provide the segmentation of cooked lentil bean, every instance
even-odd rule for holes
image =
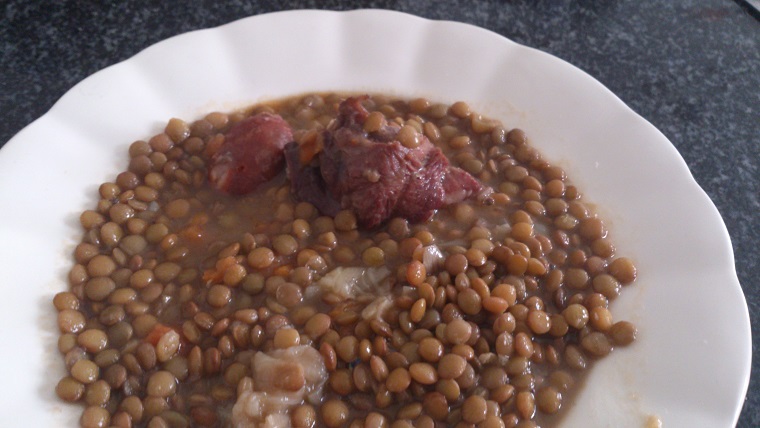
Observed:
[[[577,329],[581,329],[585,326],[589,319],[589,313],[587,308],[580,304],[570,304],[562,313],[567,323],[567,324]]]
[[[596,306],[591,309],[589,316],[589,320],[591,325],[598,330],[604,332],[608,331],[612,326],[613,322],[611,312],[606,307],[600,306]]]
[[[82,428],[104,428],[108,427],[111,419],[110,414],[107,409],[97,406],[88,406],[84,411],[80,419],[80,424]]]
[[[97,380],[99,373],[99,369],[97,365],[92,361],[84,359],[79,359],[71,368],[71,376],[78,381],[84,384],[89,384]]]
[[[434,384],[438,380],[438,376],[435,368],[431,365],[427,363],[422,363],[418,362],[410,365],[409,369],[409,373],[412,379],[418,383],[425,385],[429,385]]]
[[[171,359],[176,354],[179,349],[180,343],[180,336],[175,330],[169,330],[159,338],[156,344],[156,358],[161,362],[165,362]]]
[[[85,393],[85,404],[92,406],[105,406],[110,399],[111,387],[105,380],[98,380],[87,386]]]
[[[441,379],[455,379],[463,374],[467,365],[466,361],[462,356],[455,354],[444,354],[441,358],[438,364],[438,374]]]
[[[274,254],[271,249],[263,247],[257,248],[250,252],[247,259],[249,264],[253,267],[260,269],[265,268],[269,266],[273,263],[274,259]]]
[[[78,401],[83,395],[85,391],[85,385],[72,377],[64,377],[58,383],[55,390],[57,395],[63,400],[71,402]]]
[[[385,262],[385,253],[381,248],[372,246],[366,249],[362,254],[362,259],[366,265],[376,267],[383,265]]]
[[[619,321],[612,325],[609,332],[611,338],[615,344],[623,346],[631,344],[635,339],[637,334],[637,330],[635,326],[631,323],[627,321]]]
[[[90,329],[82,332],[77,338],[77,343],[90,353],[96,353],[104,349],[108,343],[108,339],[106,333],[98,329]]]
[[[637,273],[636,269],[632,261],[629,258],[622,257],[614,259],[610,264],[609,269],[610,274],[623,284],[627,284],[632,282],[636,279]]]
[[[582,348],[592,355],[599,357],[605,356],[612,351],[612,345],[608,337],[602,332],[595,331],[588,334],[581,339],[581,344]]]
[[[146,392],[151,396],[158,397],[167,397],[173,395],[176,391],[176,384],[177,380],[173,374],[167,371],[158,371],[153,373],[148,380]]]
[[[447,324],[445,330],[445,336],[448,342],[452,345],[464,344],[470,339],[472,332],[472,326],[466,321],[458,317]]]
[[[321,409],[323,421],[327,427],[335,428],[343,425],[348,420],[349,412],[348,406],[340,400],[329,400],[323,404]]]
[[[462,417],[466,422],[476,424],[485,420],[487,416],[487,404],[485,399],[478,395],[474,395],[467,398],[462,405]]]
[[[419,298],[414,304],[411,309],[409,317],[412,322],[420,322],[425,314],[427,304],[425,298]]]

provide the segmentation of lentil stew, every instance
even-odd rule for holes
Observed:
[[[228,114],[215,112],[191,123],[172,118],[162,133],[129,146],[129,168],[100,186],[97,206],[80,214],[84,235],[74,252],[74,264],[69,273],[69,289],[54,296],[61,334],[57,343],[68,373],[55,387],[61,400],[84,403],[81,427],[291,426],[298,427],[428,427],[445,426],[534,427],[555,425],[594,361],[636,340],[636,326],[626,321],[615,321],[608,306],[637,275],[631,259],[617,255],[606,228],[562,169],[545,161],[523,132],[475,113],[464,101],[445,106],[425,99],[401,100],[377,94],[361,101],[368,112],[363,131],[372,132],[383,120],[397,125],[401,144],[412,147],[424,137],[442,151],[451,163],[482,183],[483,191],[439,209],[431,219],[416,223],[397,216],[366,230],[354,211],[345,208],[329,215],[295,195],[285,171],[263,180],[252,192],[237,195],[220,192],[209,180],[209,164],[231,128],[257,113],[278,114],[291,126],[293,140],[302,148],[333,123],[347,94],[305,94]]]

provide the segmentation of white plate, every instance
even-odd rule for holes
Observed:
[[[751,350],[748,310],[736,277],[730,241],[718,211],[690,175],[687,166],[668,140],[594,79],[573,66],[547,54],[519,45],[486,30],[458,23],[432,21],[389,11],[320,12],[298,11],[255,16],[217,28],[188,33],[154,45],[129,60],[96,73],[70,90],[48,113],[14,137],[0,152],[0,199],[4,207],[0,224],[0,278],[3,296],[0,302],[0,380],[0,426],[76,426],[81,407],[59,403],[52,391],[64,368],[56,349],[57,334],[52,296],[65,287],[73,247],[79,238],[78,213],[94,205],[97,185],[125,169],[129,143],[159,132],[169,117],[196,118],[211,110],[228,110],[262,100],[312,91],[378,91],[410,97],[423,96],[446,102],[465,100],[481,112],[527,131],[535,145],[551,160],[561,165],[612,225],[612,236],[621,253],[635,258],[641,276],[614,304],[614,315],[638,323],[640,340],[597,364],[563,426],[641,427],[649,414],[659,416],[666,427],[730,427],[735,424],[748,384]]]

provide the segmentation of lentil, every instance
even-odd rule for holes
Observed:
[[[85,235],[74,251],[74,264],[68,274],[70,289],[53,297],[61,335],[58,345],[70,374],[59,381],[55,393],[64,400],[85,402],[81,426],[227,426],[235,399],[255,384],[252,360],[256,352],[284,352],[302,345],[318,348],[328,374],[322,405],[299,404],[288,411],[293,426],[524,426],[551,425],[550,416],[561,411],[591,361],[635,341],[636,327],[627,321],[614,322],[609,305],[638,274],[631,259],[617,255],[604,222],[597,217],[561,168],[547,164],[530,144],[526,134],[479,115],[464,101],[447,106],[420,99],[404,102],[381,95],[368,99],[364,130],[372,134],[390,126],[400,130],[396,138],[406,148],[417,148],[428,139],[447,154],[452,164],[470,172],[496,191],[483,202],[476,197],[440,210],[431,221],[419,225],[397,217],[372,231],[359,230],[355,213],[343,209],[333,217],[321,214],[313,204],[295,201],[285,180],[275,179],[243,198],[216,193],[205,179],[210,154],[219,148],[230,128],[255,112],[278,112],[290,122],[297,142],[315,141],[334,115],[341,97],[334,94],[308,94],[230,114],[214,112],[197,121],[170,120],[163,133],[129,146],[129,169],[98,187],[99,203],[79,216]],[[329,272],[340,267],[390,272],[391,294],[362,289],[360,280],[348,292],[320,293]],[[306,381],[289,365],[299,387]]]

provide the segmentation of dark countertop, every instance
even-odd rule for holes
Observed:
[[[748,301],[753,327],[753,350],[760,341],[760,283],[760,155],[760,27],[759,14],[736,2],[712,0],[649,0],[622,2],[596,1],[518,1],[488,0],[473,2],[418,0],[350,1],[201,1],[181,2],[117,1],[96,2],[7,0],[1,3],[0,30],[0,146],[32,121],[46,112],[60,96],[82,79],[107,66],[126,59],[154,43],[174,35],[201,28],[213,27],[247,16],[284,9],[321,8],[339,10],[359,8],[395,9],[429,18],[463,21],[495,31],[517,42],[543,50],[568,61],[594,76],[666,135],[684,157],[698,183],[704,188],[721,212],[732,238],[738,275]],[[760,427],[760,359],[755,354],[749,392],[738,427]]]

